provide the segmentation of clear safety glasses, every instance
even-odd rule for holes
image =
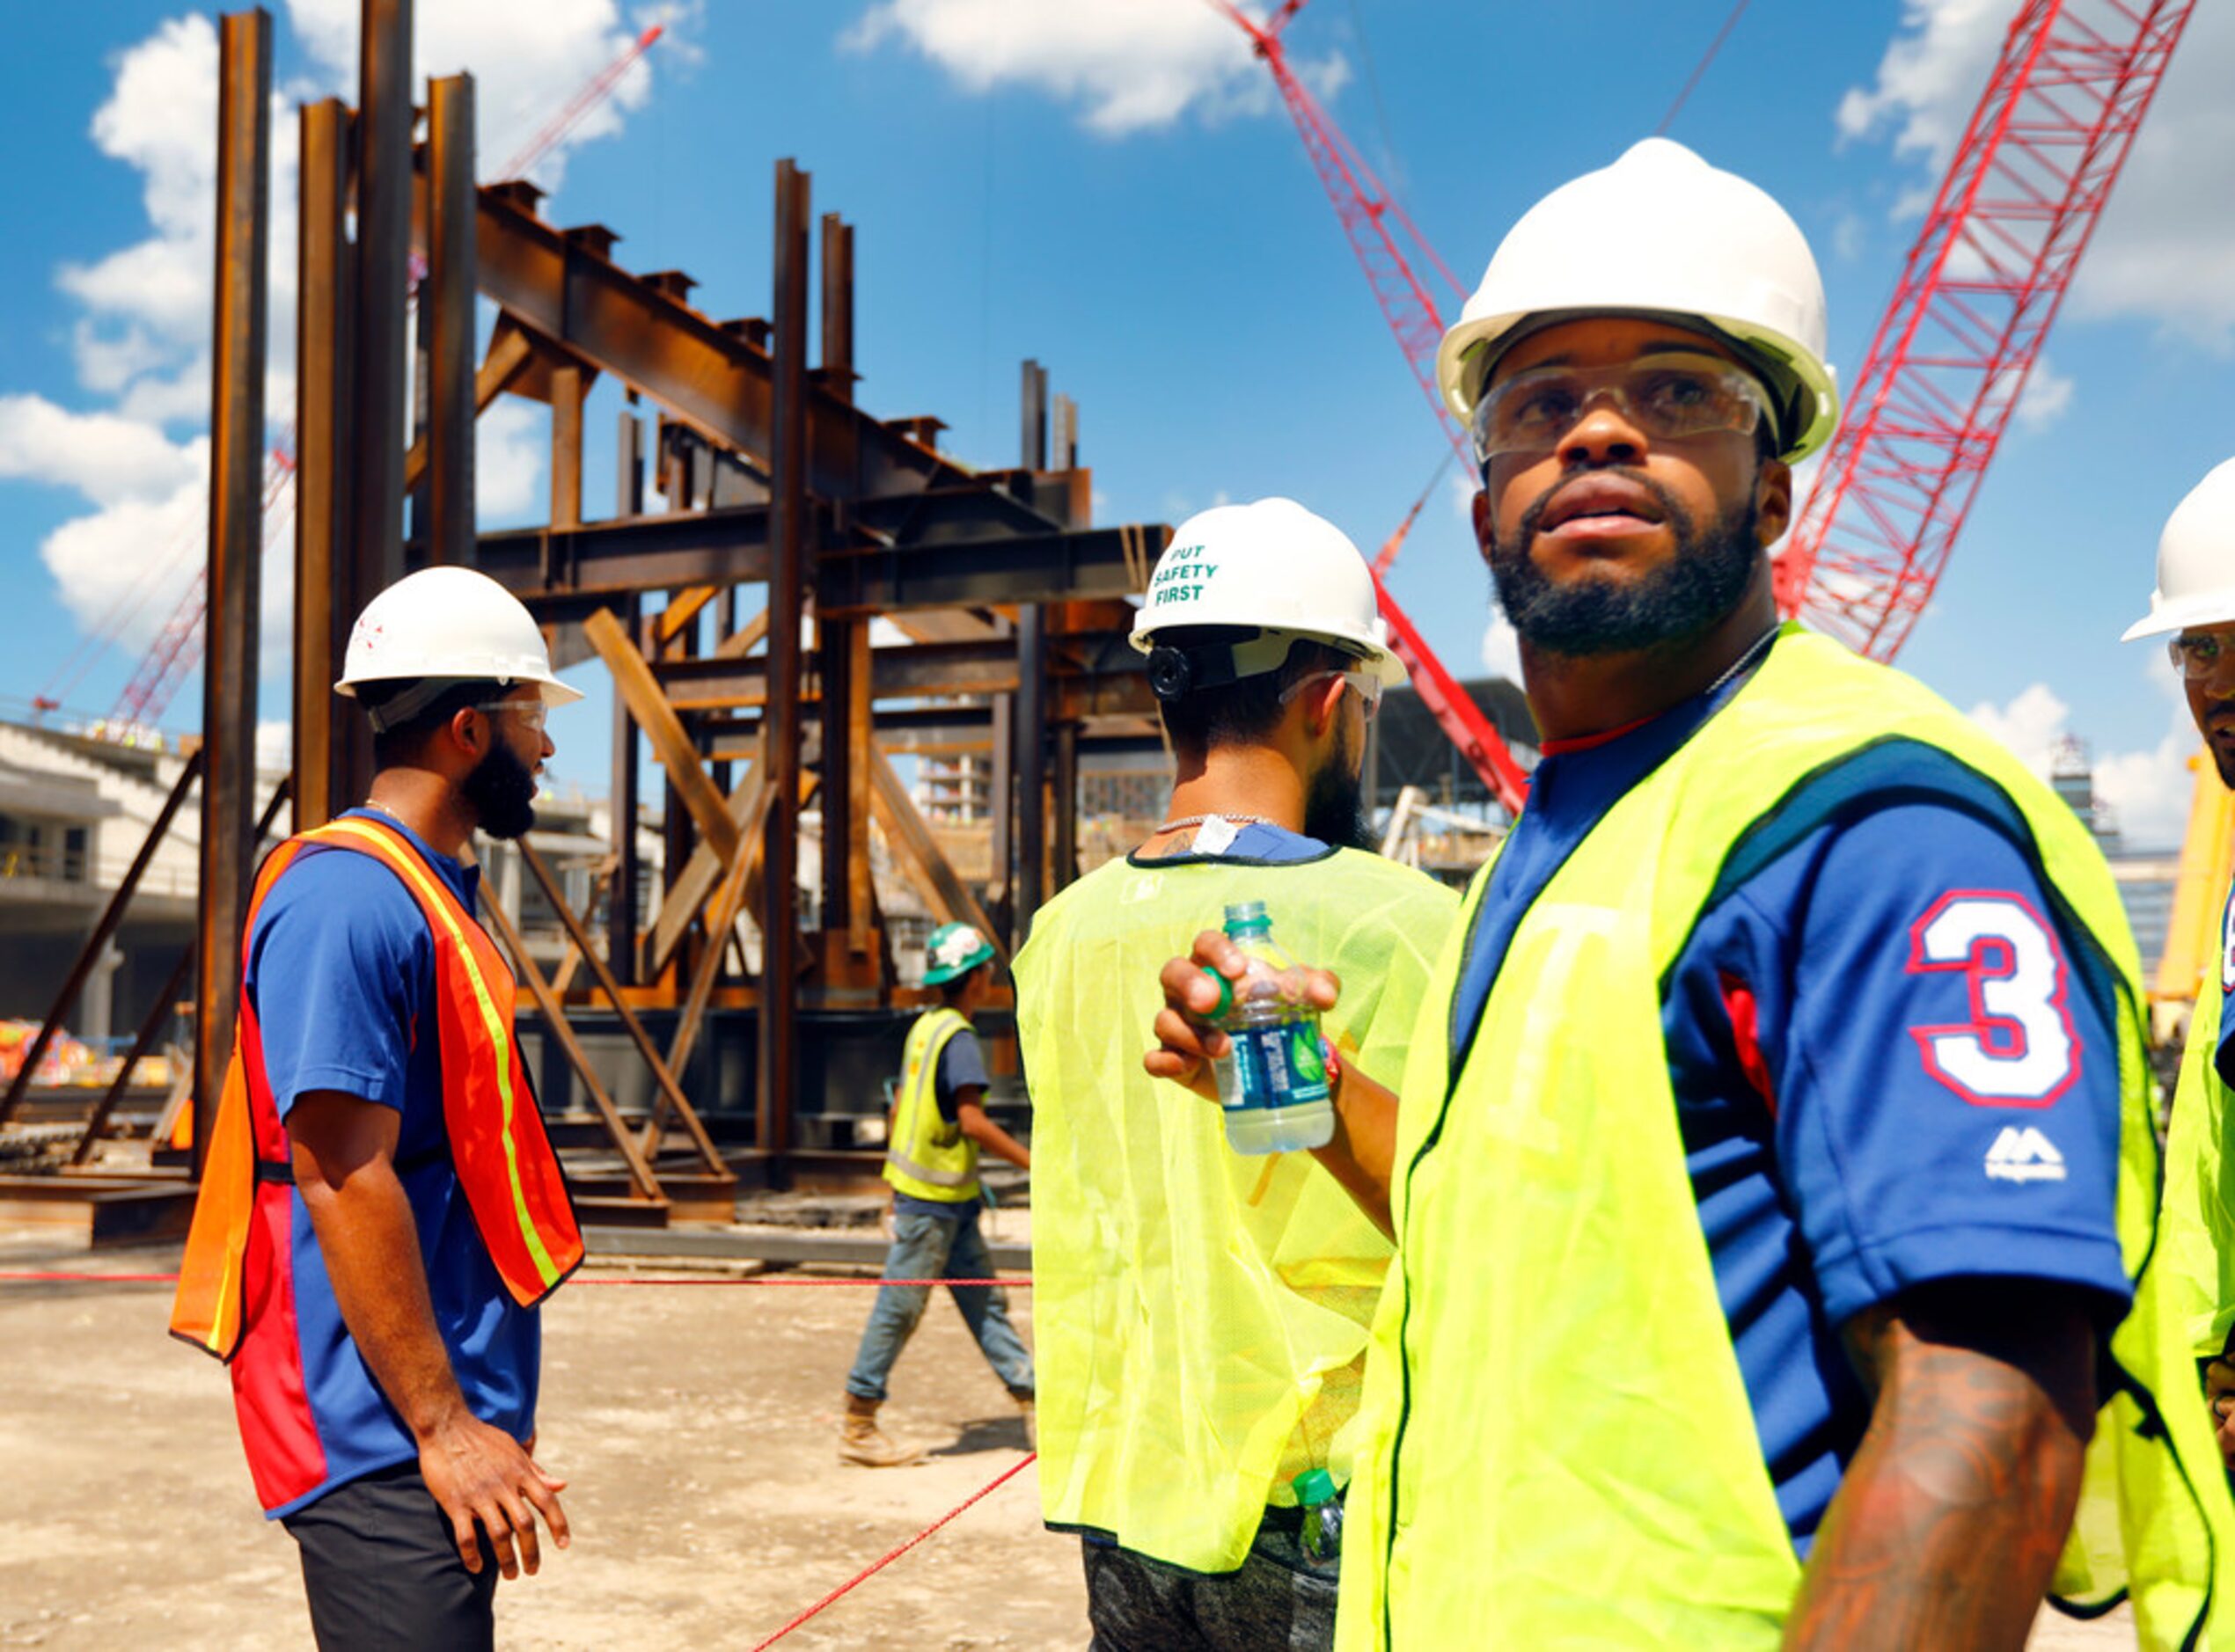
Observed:
[[[1667,353],[1647,355],[1614,368],[1584,369],[1550,365],[1525,370],[1484,391],[1474,411],[1471,433],[1477,460],[1485,465],[1502,454],[1551,451],[1580,420],[1590,404],[1603,395],[1640,434],[1652,440],[1673,440],[1724,431],[1752,433],[1770,412],[1766,393],[1751,374],[1728,362],[1709,355]]]
[[[511,698],[478,704],[472,708],[487,713],[508,712],[515,713],[531,731],[540,734],[545,730],[549,707],[540,698]]]
[[[1331,678],[1339,678],[1347,689],[1358,695],[1365,718],[1370,720],[1375,716],[1381,698],[1382,683],[1378,674],[1362,670],[1337,670],[1330,669],[1310,674],[1293,683],[1281,693],[1279,702],[1284,705],[1315,685]]]
[[[2179,634],[2168,640],[2168,653],[2173,664],[2185,679],[2195,681],[2210,678],[2235,649],[2235,636],[2203,632]]]

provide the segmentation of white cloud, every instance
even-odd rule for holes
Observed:
[[[288,770],[292,767],[291,721],[285,720],[264,720],[258,722],[255,736],[255,764],[259,771],[267,772]]]
[[[2138,848],[2168,848],[2180,844],[2189,808],[2193,777],[2187,764],[2199,744],[2186,707],[2174,691],[2164,735],[2155,745],[2095,756],[2092,765],[2094,791],[2099,802],[2108,805],[2125,845]],[[1970,711],[1971,720],[2009,747],[2030,770],[2046,779],[2060,749],[2072,737],[2069,706],[2045,683],[2035,682],[2003,706],[1983,702]],[[2153,682],[2165,688],[2165,674],[2153,672]]]
[[[2218,206],[2235,196],[2235,105],[2222,90],[2235,73],[2235,9],[2202,4],[2196,7],[2074,282],[2070,311],[2085,317],[2146,319],[2174,334],[2222,349],[2235,347],[2235,216]],[[2013,11],[2012,0],[1905,0],[1902,29],[1881,59],[1872,84],[1848,91],[1835,117],[1843,142],[1890,134],[1894,150],[1937,183],[1968,121]],[[1902,207],[1920,210],[1930,190],[1922,184],[1905,194]]]
[[[1493,604],[1481,647],[1481,663],[1489,673],[1517,684],[1522,681],[1517,633],[1502,611]]]
[[[203,479],[190,449],[170,440],[154,425],[112,413],[75,414],[37,395],[0,394],[0,477],[27,479],[73,487],[98,504],[159,501]]]
[[[474,474],[477,515],[486,523],[544,520],[546,501],[543,488],[549,426],[547,410],[517,398],[505,397],[494,403],[478,421]]]
[[[2012,411],[2012,419],[2022,428],[2037,433],[2054,423],[2071,406],[2077,390],[2074,379],[2056,372],[2045,354],[2036,360]]]
[[[1109,137],[1169,126],[1192,109],[1207,121],[1274,107],[1271,82],[1240,28],[1196,0],[877,0],[840,38],[846,49],[869,51],[895,40],[912,48],[977,94],[1007,84],[1027,85],[1062,101],[1083,105],[1088,128]],[[1330,97],[1348,78],[1348,66],[1337,54],[1315,61],[1290,60],[1299,77],[1321,98]],[[1243,9],[1261,17],[1262,4]]]

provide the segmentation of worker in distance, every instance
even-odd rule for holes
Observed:
[[[2073,813],[2000,746],[1914,681],[1776,616],[1770,555],[1792,514],[1791,466],[1828,440],[1837,416],[1819,273],[1802,232],[1770,195],[1671,142],[1652,139],[1546,196],[1506,237],[1438,357],[1440,389],[1475,442],[1477,536],[1520,649],[1544,757],[1511,836],[1474,881],[1397,1068],[1343,1063],[1326,1164],[1398,1246],[1374,1327],[1345,1546],[1337,1646],[2021,1647],[2046,1594],[2095,1607],[2129,1590],[2145,1645],[2191,1645],[2235,1541],[2235,1518],[2151,1254],[2157,1173],[2136,952],[2108,868]],[[1198,1086],[1223,1041],[1203,1027],[1240,963],[1220,934],[1167,962],[1150,1072]],[[1328,1010],[1378,983],[1328,974],[1312,990]]]
[[[1035,1104],[1034,1312],[1041,1374],[1040,1490],[1048,1525],[1080,1536],[1095,1647],[1111,1652],[1191,1647],[1228,1652],[1293,1652],[1332,1644],[1338,1563],[1305,1546],[1306,1494],[1349,1480],[1366,1348],[1391,1246],[1323,1169],[1303,1152],[1237,1153],[1208,1109],[1177,1110],[1138,1064],[1139,1030],[1161,1004],[1156,969],[1225,908],[1257,903],[1286,947],[1383,989],[1352,993],[1324,1024],[1340,1049],[1393,1068],[1457,903],[1452,890],[1371,852],[1359,780],[1368,721],[1403,669],[1389,649],[1367,562],[1342,530],[1291,500],[1271,498],[1204,511],[1180,525],[1153,573],[1134,627],[1177,769],[1167,816],[1131,853],[1088,873],[1042,907],[1015,962],[1020,1048]]]
[[[249,905],[237,1038],[178,1285],[172,1332],[228,1363],[251,1476],[261,1504],[297,1540],[313,1630],[321,1648],[405,1652],[492,1646],[495,1582],[539,1570],[540,1524],[561,1548],[569,1542],[560,1480],[535,1458],[542,1302],[583,1261],[582,1235],[513,1031],[514,976],[475,917],[480,877],[472,837],[519,838],[533,827],[537,774],[555,749],[544,730],[548,710],[582,698],[553,676],[539,628],[520,602],[482,573],[443,566],[414,573],[375,596],[354,624],[337,691],[357,701],[371,722],[376,773],[364,803],[275,849],[257,873]]]
[[[2179,1332],[2202,1371],[2218,1444],[2230,1470],[2235,1470],[2235,1363],[2230,1347],[2235,1328],[2235,1160],[2226,1151],[2226,1133],[2235,1121],[2228,1093],[2235,1063],[2226,999],[2235,990],[2235,892],[2224,896],[2218,946],[2197,989],[2169,1125],[2162,1241]],[[2157,549],[2157,581],[2148,613],[2126,631],[2121,640],[2163,637],[2209,758],[2223,783],[2235,786],[2235,459],[2215,467],[2182,501],[2165,523]]]

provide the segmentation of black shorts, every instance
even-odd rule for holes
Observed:
[[[447,1521],[414,1461],[384,1469],[348,1483],[282,1521],[299,1546],[312,1626],[322,1652],[487,1652],[494,1647],[493,1600],[499,1572],[483,1539],[484,1565],[479,1575],[465,1569]]]

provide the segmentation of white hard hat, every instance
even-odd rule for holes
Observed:
[[[1247,504],[1217,507],[1183,522],[1156,566],[1130,638],[1135,649],[1147,654],[1167,630],[1207,626],[1256,627],[1274,645],[1236,661],[1236,676],[1279,668],[1294,638],[1322,640],[1360,654],[1387,685],[1406,683],[1405,669],[1388,647],[1386,622],[1379,612],[1372,575],[1359,548],[1340,529],[1288,498],[1271,497]]]
[[[533,683],[546,705],[557,706],[583,698],[581,691],[561,682],[553,672],[544,639],[533,618],[517,598],[485,574],[461,566],[439,566],[413,573],[376,595],[356,618],[348,641],[343,675],[334,686],[337,692],[355,698],[360,686],[385,681],[492,680],[506,684]],[[414,713],[389,706],[392,721]]]
[[[2124,632],[2121,641],[2180,631],[2184,627],[2235,623],[2235,459],[2215,467],[2176,507],[2162,530],[2157,554],[2156,581],[2149,613]]]
[[[1826,303],[1817,266],[1800,228],[1768,194],[1670,140],[1652,137],[1637,143],[1612,165],[1573,179],[1543,198],[1505,236],[1457,324],[1443,335],[1437,362],[1438,383],[1453,413],[1466,421],[1497,357],[1529,331],[1525,323],[1607,314],[1651,315],[1721,334],[1763,375],[1779,406],[1780,457],[1792,463],[1822,447],[1836,424],[1838,404],[1832,372],[1826,362]]]

